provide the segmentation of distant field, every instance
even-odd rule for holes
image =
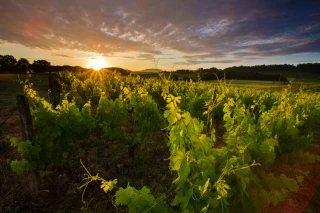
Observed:
[[[278,71],[270,71],[266,72],[258,72],[260,73],[268,75],[280,74],[284,75],[287,79],[291,81],[304,82],[320,82],[320,75],[318,74],[305,73],[293,71],[290,72],[286,71],[282,72]]]
[[[25,80],[29,77],[28,76],[27,74],[0,74],[0,109],[4,107],[15,107],[16,105],[16,98],[17,94],[23,94],[23,87],[20,83],[20,82]],[[35,88],[39,91],[40,91],[44,92],[48,90],[48,75],[46,74],[39,75],[33,74],[31,80],[34,85],[34,89]]]
[[[177,73],[173,72],[171,73],[165,73],[165,76],[168,78],[171,74],[171,76],[175,75],[179,77],[180,78],[188,77],[190,76],[195,78],[197,75],[197,73]],[[148,77],[146,78],[153,77],[158,77],[159,75],[158,73],[154,72],[132,72],[131,74],[132,76],[139,75],[143,77]]]
[[[234,86],[246,87],[257,88],[265,88],[278,87],[282,87],[288,85],[284,83],[273,82],[267,81],[249,80],[227,80],[226,82]],[[218,80],[212,80],[210,81],[206,81],[206,83],[220,84]]]
[[[265,88],[284,87],[288,85],[288,83],[281,82],[283,83],[277,82],[266,81],[250,80],[227,80],[226,82],[234,86],[246,87],[257,88]],[[320,84],[320,82],[293,82],[293,85],[297,85],[302,86],[302,85],[309,86],[319,86]],[[209,81],[204,81],[207,83],[219,84],[219,81],[217,80],[213,80]]]
[[[282,71],[284,72],[278,71],[270,71],[266,72],[259,72],[259,73],[267,75],[281,75],[285,76],[288,80],[298,84],[310,82],[313,82],[320,83],[320,75],[316,74],[298,72],[294,71],[290,72],[291,71]],[[151,77],[158,77],[158,73],[152,72],[134,72],[133,71],[132,76],[139,75],[142,77],[150,78]],[[175,75],[180,79],[191,76],[193,79],[197,79],[198,75],[198,73],[176,73],[174,72],[170,75]],[[233,80],[240,84],[248,83],[250,85],[254,84],[255,82],[259,84],[270,83],[270,81],[243,81]],[[165,74],[167,78],[169,77],[170,73]],[[214,81],[209,81],[212,82]]]

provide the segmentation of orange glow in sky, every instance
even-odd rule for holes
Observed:
[[[224,68],[242,65],[246,66],[276,64],[287,64],[312,63],[319,62],[320,56],[320,33],[319,16],[320,6],[319,1],[289,1],[278,1],[274,0],[264,1],[248,0],[239,5],[236,0],[228,0],[174,1],[170,0],[154,1],[136,1],[128,0],[116,1],[106,0],[102,1],[72,0],[64,1],[22,0],[6,1],[2,0],[0,8],[0,55],[13,55],[16,59],[25,58],[31,63],[35,60],[47,60],[53,65],[62,65],[79,66],[97,69],[108,67],[119,67],[135,71],[158,68],[163,70],[182,69],[196,70],[200,68]]]
[[[105,58],[101,57],[97,57],[99,58],[92,58],[88,59],[87,66],[88,68],[92,68],[96,70],[100,70],[102,68],[108,67],[108,64]]]

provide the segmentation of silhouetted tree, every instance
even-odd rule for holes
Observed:
[[[299,70],[299,71],[304,72],[306,72],[314,74],[320,74],[320,63],[309,63],[305,64],[298,64],[297,66]]]
[[[247,71],[254,72],[266,72],[271,71],[286,72],[297,71],[297,67],[293,65],[285,64],[276,64],[274,65],[264,65],[246,66],[238,66],[229,67],[224,69],[225,72],[236,71],[244,71],[249,72]]]
[[[215,67],[211,67],[211,68],[204,70],[205,71],[216,72],[221,71],[221,70]]]
[[[189,82],[193,79],[189,76],[186,76],[182,79],[185,81]]]
[[[178,69],[180,70],[176,70],[176,73],[187,74],[188,74],[193,71],[185,69]]]
[[[170,77],[172,81],[178,81],[179,79],[179,77],[177,75],[173,74],[174,75],[170,75],[172,76]]]
[[[253,80],[272,81],[278,81],[287,82],[287,81],[286,77],[280,74],[276,74],[272,75],[268,74],[264,74],[257,72],[251,71],[251,72],[231,71],[226,72],[222,71],[220,71],[216,73],[210,73],[210,72],[203,75],[202,80],[211,80],[224,79],[224,78],[228,80]]]
[[[24,58],[21,58],[17,61],[16,66],[17,70],[21,71],[26,72],[30,64],[28,60]]]
[[[17,62],[15,58],[13,57],[15,56],[9,55],[3,55],[5,56],[1,56],[0,61],[0,69],[2,70],[6,70],[10,71],[15,69],[15,66]]]
[[[118,73],[121,75],[126,76],[130,74],[130,71],[128,70],[122,69],[124,68],[114,67],[105,68],[107,69],[107,70]]]
[[[39,73],[43,73],[49,71],[50,73],[50,62],[49,62],[45,60],[35,60],[31,66],[30,64],[30,68],[33,69],[34,72]]]
[[[2,70],[3,66],[2,68],[3,65],[3,61],[2,63],[3,59],[3,55],[0,55],[0,70]]]

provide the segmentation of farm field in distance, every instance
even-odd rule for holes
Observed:
[[[164,76],[157,78],[125,77],[115,73],[102,74],[104,78],[88,75],[80,81],[76,74],[65,72],[59,73],[57,79],[61,87],[58,107],[52,110],[47,74],[32,74],[25,93],[29,101],[34,128],[33,145],[21,141],[20,119],[16,104],[16,94],[24,94],[20,81],[26,81],[29,75],[4,74],[0,75],[1,98],[1,145],[0,170],[3,175],[0,180],[2,184],[0,208],[1,212],[114,212],[116,208],[131,208],[134,203],[139,206],[136,212],[143,212],[151,207],[150,212],[181,212],[187,210],[197,212],[206,207],[202,201],[225,199],[229,206],[219,202],[208,205],[209,210],[227,208],[231,212],[300,212],[317,209],[312,199],[320,182],[319,164],[320,156],[319,135],[317,130],[320,126],[318,82],[295,82],[290,86],[286,83],[275,83],[245,80],[191,82],[166,80]],[[28,186],[28,171],[38,171],[41,178],[41,187],[37,196],[32,195]],[[193,187],[193,195],[200,199],[189,198],[185,200]],[[242,198],[238,196],[244,191],[248,194]],[[141,200],[127,197],[130,193]],[[35,146],[42,151],[33,151]]]

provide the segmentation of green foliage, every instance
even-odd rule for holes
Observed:
[[[54,166],[59,166],[64,164],[70,160],[78,142],[86,136],[91,130],[95,128],[95,123],[91,115],[90,103],[84,105],[81,111],[74,103],[63,99],[61,104],[57,106],[56,110],[53,110],[51,104],[44,99],[39,97],[36,91],[35,91],[29,86],[25,84],[25,91],[31,108],[33,135],[32,142],[28,141],[20,141],[16,139],[11,139],[12,146],[17,147],[21,160],[14,160],[11,165],[14,171],[21,172],[31,169],[39,168],[45,170],[49,169]]]
[[[79,142],[93,132],[103,135],[107,139],[131,145],[144,142],[167,123],[168,140],[167,144],[170,152],[169,167],[174,175],[173,184],[174,194],[170,207],[162,203],[162,198],[154,198],[146,186],[139,190],[129,186],[116,190],[114,198],[114,206],[128,206],[129,212],[172,212],[174,208],[181,212],[242,212],[259,211],[270,205],[278,205],[290,192],[298,190],[298,184],[303,181],[304,176],[297,176],[295,181],[281,173],[278,177],[268,171],[276,160],[286,162],[314,162],[319,161],[319,157],[299,150],[309,146],[312,139],[315,117],[319,116],[320,108],[320,95],[316,93],[307,93],[302,90],[293,90],[290,86],[280,90],[257,90],[236,88],[221,81],[219,85],[211,85],[198,82],[173,82],[164,78],[159,80],[128,77],[119,79],[115,74],[98,81],[88,78],[84,82],[69,73],[61,73],[62,92],[60,104],[55,109],[32,88],[32,84],[27,80],[24,87],[31,109],[34,133],[32,141],[21,141],[12,137],[11,144],[20,154],[20,158],[11,162],[12,169],[20,173],[27,170],[39,168],[45,170],[69,161]],[[117,180],[107,181],[97,175],[93,176],[88,172],[84,188],[92,181],[100,181],[100,188],[108,193],[114,193]],[[97,107],[95,116],[91,116],[91,109]],[[259,169],[251,168],[260,165]]]
[[[162,203],[157,203],[156,199],[150,194],[150,190],[146,187],[142,187],[142,189],[138,190],[128,185],[124,190],[122,187],[116,192],[115,197],[115,205],[120,206],[124,205],[128,206],[129,212],[130,213],[140,213],[145,212],[149,210],[152,212],[159,213],[164,213],[169,212],[167,206]]]
[[[116,101],[109,100],[106,96],[102,96],[100,99],[99,104],[97,110],[96,118],[95,118],[101,131],[105,137],[109,138],[111,140],[118,140],[124,143],[128,143],[128,138],[125,131],[124,127],[126,124],[128,120],[128,112],[124,103],[118,99],[114,100]]]
[[[166,204],[160,201],[157,201],[154,197],[150,192],[150,189],[144,186],[142,189],[138,190],[128,184],[128,185],[125,189],[121,187],[117,189],[117,190],[114,196],[116,200],[112,203],[116,206],[127,206],[130,213],[140,213],[144,212],[149,211],[157,213],[163,213],[172,212]],[[98,181],[100,182],[100,187],[105,193],[110,192],[115,188],[117,183],[117,179],[112,180],[108,181],[100,177],[98,174],[94,176],[90,174],[90,173],[80,160],[82,165],[86,171],[86,178],[83,179],[87,182],[81,186],[80,189],[85,187],[82,196],[82,201],[85,203],[83,199],[84,194],[88,186],[91,182]]]
[[[190,113],[181,111],[178,106],[181,97],[175,97],[169,94],[166,97],[168,104],[164,115],[170,125],[166,128],[170,130],[168,145],[171,153],[170,162],[170,169],[177,172],[177,177],[173,182],[180,190],[175,197],[171,205],[176,206],[178,205],[181,212],[186,210],[190,211],[203,212],[210,210],[221,208],[223,210],[229,205],[227,201],[230,196],[229,193],[230,189],[229,182],[232,175],[238,171],[245,170],[249,170],[251,166],[258,165],[254,162],[241,164],[240,158],[241,156],[237,153],[225,159],[221,163],[218,159],[227,155],[228,150],[223,150],[219,151],[212,149],[214,142],[212,137],[209,137],[202,133],[204,127],[203,122],[191,117]],[[237,176],[241,179],[245,178],[240,175]]]
[[[160,130],[163,125],[163,118],[157,106],[153,100],[151,96],[147,96],[137,103],[134,108],[132,118],[133,116],[134,128],[133,126],[135,134],[136,132],[135,139],[139,139],[140,138],[136,136],[144,137],[147,136],[151,134],[156,130]]]
[[[156,130],[160,130],[163,125],[163,118],[155,102],[152,98],[144,88],[139,88],[121,87],[122,91],[119,98],[126,106],[126,107],[129,112],[128,127],[131,137],[133,143],[140,143],[143,139],[151,134]]]

